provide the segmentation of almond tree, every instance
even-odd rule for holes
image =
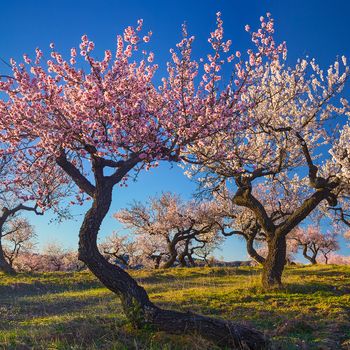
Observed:
[[[314,60],[300,59],[294,67],[288,67],[285,61],[285,48],[282,54],[273,50],[268,61],[260,56],[264,48],[277,47],[269,35],[274,31],[272,18],[268,14],[267,18],[261,17],[261,28],[252,34],[252,40],[260,49],[258,53],[250,52],[250,58],[243,68],[244,84],[239,80],[231,93],[236,95],[237,103],[250,106],[238,114],[236,123],[232,123],[232,127],[194,143],[188,151],[187,162],[193,165],[187,170],[192,176],[198,174],[205,190],[215,192],[224,186],[234,193],[232,200],[235,205],[251,210],[267,238],[268,252],[263,270],[262,283],[267,288],[282,286],[282,275],[286,260],[286,236],[319,206],[336,207],[340,203],[338,199],[348,194],[348,163],[349,127],[344,128],[338,146],[336,146],[339,135],[334,125],[334,120],[344,123],[344,115],[349,112],[349,107],[345,99],[338,99],[349,75],[349,69],[345,57],[335,61],[325,73]],[[279,192],[274,207],[280,212],[278,220],[275,220],[275,211],[271,209],[270,196],[259,200],[257,188],[262,184]],[[279,202],[288,203],[289,192],[294,193],[296,200],[289,203],[292,210],[286,210]],[[342,178],[339,171],[340,166],[345,174]],[[331,154],[327,151],[335,145]],[[293,181],[297,175],[299,180]]]
[[[328,258],[328,264],[343,265],[350,265],[350,256],[346,256],[338,254],[331,253]]]
[[[60,243],[56,242],[50,242],[45,246],[43,250],[43,254],[42,254],[46,263],[45,264],[48,271],[63,271],[64,269],[65,261],[65,257],[67,254],[67,252]]]
[[[285,264],[292,264],[296,253],[298,253],[299,246],[298,246],[297,242],[289,237],[288,237],[286,241],[286,260]],[[268,248],[266,241],[259,241],[257,245],[257,249],[256,250],[259,255],[265,260],[269,253]],[[265,263],[261,263],[262,267]],[[292,232],[291,235],[292,237]]]
[[[192,239],[187,239],[183,241],[179,242],[178,253],[178,261],[182,267],[186,267],[190,266],[194,267],[197,265],[196,261],[196,257],[201,258],[209,267],[208,257],[213,253],[215,249],[219,249],[219,248],[223,241],[223,237],[219,235],[219,231],[216,230],[207,234],[197,236]]]
[[[243,238],[246,242],[246,247],[249,257],[259,264],[264,266],[268,253],[267,236],[252,210],[235,204],[234,201],[235,192],[230,191],[226,188],[221,188],[221,190],[215,193],[215,198],[220,208],[222,215],[225,219],[220,227],[223,235],[228,236],[236,235]],[[258,200],[265,203],[266,209],[274,223],[278,225],[281,220],[295,210],[295,204],[297,203],[299,192],[293,190],[296,184],[300,184],[300,179],[296,177],[290,180],[290,188],[281,193],[278,188],[274,187],[279,182],[273,183],[261,183],[256,186],[255,191],[255,195]],[[292,261],[294,255],[297,251],[298,246],[294,240],[287,239],[286,248],[286,262]]]
[[[265,257],[260,254],[256,249],[256,246],[261,242],[266,242],[266,236],[254,214],[250,209],[238,207],[234,204],[232,198],[234,194],[229,192],[227,189],[221,189],[220,193],[215,193],[215,199],[220,207],[220,211],[223,218],[225,218],[220,226],[221,234],[226,237],[235,235],[241,237],[245,240],[247,253],[253,260],[262,265],[265,263]]]
[[[103,241],[99,246],[101,253],[105,255],[107,260],[111,261],[116,261],[120,263],[126,267],[131,267],[134,265],[138,265],[138,248],[136,242],[131,241],[129,237],[120,235],[114,233],[111,235],[106,237]]]
[[[64,270],[67,271],[81,271],[85,269],[86,269],[86,265],[81,261],[78,259],[78,255],[76,251],[67,251],[63,258],[64,262]]]
[[[220,237],[219,232],[215,235],[208,236],[206,240],[200,241],[196,240],[195,244],[190,250],[190,256],[193,261],[193,255],[200,259],[204,261],[204,262],[207,266],[211,266],[211,262],[213,259],[213,254],[215,250],[219,249],[222,244],[224,240],[222,236],[221,235]],[[196,265],[195,263],[194,266]]]
[[[17,218],[17,216],[20,211],[28,211],[33,212],[38,215],[43,215],[37,205],[32,206],[23,204],[12,205],[12,207],[8,208],[6,203],[2,202],[3,208],[0,217],[0,271],[10,274],[14,274],[13,261],[17,256],[22,247],[28,243],[35,235],[29,223],[24,219]],[[11,248],[4,246],[3,238],[7,240]]]
[[[17,218],[12,220],[7,223],[7,230],[2,236],[4,240],[3,248],[3,252],[6,259],[9,265],[13,268],[16,261],[22,253],[28,253],[32,252],[35,246],[35,241],[36,235],[33,227],[26,218]]]
[[[326,264],[328,263],[328,258],[329,254],[338,250],[339,246],[335,232],[323,234],[319,227],[309,226],[305,229],[299,228],[293,231],[289,238],[290,239],[295,241],[302,249],[302,253],[305,258],[313,264],[317,264],[317,257],[320,253],[322,254]]]
[[[66,208],[62,207],[57,199],[69,194],[70,188],[69,184],[64,190],[60,189],[60,183],[57,183],[57,179],[62,177],[66,182],[66,178],[60,168],[52,169],[50,174],[41,173],[39,168],[32,179],[27,179],[25,173],[21,182],[14,178],[12,169],[16,168],[17,164],[13,158],[13,154],[6,153],[2,155],[0,162],[0,175],[2,179],[0,182],[0,206],[1,210],[0,219],[0,271],[5,273],[14,274],[13,263],[13,259],[18,258],[18,255],[23,246],[29,245],[31,240],[36,236],[33,229],[27,220],[18,216],[23,212],[32,212],[38,215],[43,215],[45,208],[52,208],[57,215],[57,219],[61,220],[69,217],[69,213]],[[11,248],[7,249],[6,256],[3,247],[3,239],[10,243]]]
[[[137,235],[135,241],[140,253],[140,261],[143,266],[157,269],[167,261],[169,260],[170,256],[168,249],[167,242],[161,236],[155,235],[150,235],[146,233],[145,234]]]
[[[80,261],[78,259],[77,253],[73,251],[68,251],[62,248],[60,244],[51,242],[45,248],[43,252],[23,251],[19,255],[14,262],[14,265],[17,271],[34,272],[72,271],[81,271],[87,267]]]
[[[155,329],[172,332],[196,332],[223,345],[231,347],[244,346],[251,349],[264,347],[265,341],[261,334],[244,326],[193,314],[161,309],[151,302],[145,290],[124,270],[108,262],[98,250],[97,239],[100,226],[110,207],[114,187],[126,185],[127,179],[155,166],[161,161],[179,162],[190,144],[215,134],[219,131],[237,124],[233,118],[251,106],[243,102],[238,93],[232,94],[234,81],[229,80],[218,94],[216,88],[221,81],[220,72],[224,63],[221,55],[226,55],[242,84],[248,86],[254,82],[245,81],[244,68],[238,57],[229,53],[231,42],[223,40],[222,21],[218,13],[218,26],[209,39],[213,50],[201,64],[191,58],[193,37],[189,37],[184,27],[182,40],[172,52],[172,61],[169,65],[167,77],[162,80],[162,86],[158,88],[152,83],[157,67],[153,62],[155,54],[144,51],[137,57],[143,56],[138,61],[132,56],[144,43],[149,41],[150,32],[140,40],[141,20],[136,28],[128,27],[117,39],[116,51],[105,50],[104,59],[93,58],[94,43],[84,34],[78,49],[73,47],[67,59],[51,45],[51,57],[44,62],[42,50],[38,49],[34,58],[24,55],[24,63],[10,62],[12,73],[2,77],[0,84],[1,98],[0,105],[0,156],[5,157],[10,155],[14,160],[10,175],[0,182],[28,187],[37,178],[44,178],[42,182],[53,181],[63,193],[69,181],[73,181],[77,189],[76,198],[71,201],[74,205],[90,199],[92,204],[86,214],[79,232],[79,257],[106,287],[120,296],[125,313],[133,324],[139,328],[148,323]],[[284,49],[269,43],[253,50],[270,61],[272,53]],[[43,198],[46,193],[40,185],[36,194]],[[197,78],[200,66],[205,70],[205,75]],[[63,172],[62,176],[51,176]]]
[[[17,272],[18,271],[31,272],[44,271],[47,266],[46,261],[44,261],[44,257],[40,254],[36,252],[24,252],[24,253],[18,256],[14,263],[14,266]]]
[[[114,214],[114,217],[124,225],[126,229],[130,229],[135,235],[142,235],[155,236],[159,238],[167,248],[168,260],[164,261],[161,267],[166,268],[172,267],[178,258],[182,266],[186,266],[185,258],[191,259],[195,249],[193,244],[197,243],[202,244],[215,239],[218,229],[218,224],[221,219],[220,213],[214,202],[208,202],[196,203],[195,201],[183,202],[179,196],[169,193],[163,193],[159,198],[155,197],[150,199],[148,203],[143,204],[139,202],[135,202],[130,208],[124,209]]]

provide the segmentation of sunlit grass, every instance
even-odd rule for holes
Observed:
[[[155,271],[132,271],[131,273],[148,291],[152,300],[163,307],[196,312],[241,322],[255,327],[263,331],[273,339],[273,346],[277,349],[350,349],[350,268],[337,266],[288,267],[285,274],[285,289],[277,291],[263,291],[260,285],[260,269],[247,267],[237,268],[200,268],[182,269],[178,268]],[[78,273],[55,273],[23,274],[13,277],[0,275],[0,349],[155,349],[214,349],[213,345],[193,335],[181,337],[148,330],[135,331],[129,325],[122,312],[120,303],[116,296],[105,288],[88,271]]]

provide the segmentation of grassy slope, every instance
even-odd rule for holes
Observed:
[[[172,269],[160,271],[143,271],[133,272],[134,276],[145,286],[153,300],[164,307],[188,310],[239,321],[257,327],[273,338],[274,349],[350,349],[350,267],[330,266],[296,267],[287,269],[285,276],[285,290],[276,292],[263,292],[259,286],[259,270],[255,268],[212,268]],[[189,337],[177,337],[145,330],[133,331],[124,318],[117,298],[107,290],[88,272],[71,273],[21,274],[15,277],[0,276],[0,349],[168,349],[216,349],[211,345],[194,335]]]

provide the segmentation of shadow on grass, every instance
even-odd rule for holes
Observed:
[[[163,332],[156,332],[151,329],[146,329],[136,330],[130,327],[126,320],[118,317],[88,316],[83,316],[48,324],[43,324],[33,329],[32,325],[24,325],[16,329],[16,332],[10,335],[6,344],[6,350],[31,349],[41,350],[54,349],[66,349],[85,350],[90,349],[97,350],[108,350],[112,349],[125,350],[133,349],[144,350],[220,350],[217,347],[193,334],[192,336],[167,334]]]
[[[65,318],[70,316],[73,314],[80,314],[84,317],[88,317],[94,314],[106,313],[110,313],[111,310],[117,314],[121,312],[118,298],[114,294],[106,295],[104,294],[100,296],[87,296],[83,298],[75,297],[64,298],[57,296],[51,294],[49,300],[46,300],[47,295],[42,295],[38,297],[38,300],[33,299],[33,297],[28,298],[24,297],[19,298],[13,302],[13,300],[7,300],[7,303],[2,303],[3,322],[0,323],[0,330],[10,329],[22,322],[26,323],[27,321],[33,325],[34,327],[36,322],[40,323],[42,319],[49,323],[51,318]]]
[[[312,276],[323,277],[330,277],[341,276],[350,277],[350,271],[348,267],[341,266],[335,265],[308,265],[300,267],[300,266],[293,268],[287,268],[287,274],[291,276],[301,276],[308,277]]]
[[[231,267],[227,268],[206,268],[203,272],[203,268],[198,267],[189,269],[185,268],[160,269],[156,271],[152,271],[152,274],[144,276],[139,276],[134,278],[139,282],[148,284],[157,283],[179,281],[179,280],[183,281],[190,280],[195,282],[197,278],[198,279],[210,277],[218,277],[241,276],[255,276],[261,273],[261,269],[252,268],[248,269],[248,268]]]
[[[55,279],[49,274],[45,279],[42,275],[36,274],[21,274],[14,277],[11,281],[4,285],[0,285],[0,300],[10,297],[31,296],[52,293],[59,293],[67,291],[80,291],[90,289],[102,288],[102,284],[97,279],[85,280],[75,280],[74,275],[62,274],[62,278],[55,276]],[[24,277],[28,279],[23,279]]]

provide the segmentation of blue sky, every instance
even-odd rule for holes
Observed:
[[[195,50],[198,56],[203,56],[208,48],[207,38],[209,33],[215,26],[215,13],[220,10],[224,21],[225,37],[232,39],[233,50],[243,50],[249,43],[249,38],[244,30],[244,24],[250,24],[253,28],[258,25],[260,16],[270,11],[275,19],[277,41],[286,39],[288,48],[288,60],[292,63],[299,57],[308,56],[316,58],[320,65],[326,68],[338,54],[350,57],[350,30],[349,23],[350,1],[344,0],[292,0],[277,0],[273,1],[261,0],[239,1],[235,0],[173,1],[135,1],[119,1],[115,0],[83,1],[66,0],[56,1],[18,1],[0,1],[1,18],[0,23],[0,57],[7,60],[11,57],[20,58],[23,53],[31,54],[37,46],[49,53],[49,42],[55,42],[57,49],[68,53],[70,48],[78,45],[82,34],[86,34],[95,41],[97,54],[108,48],[115,49],[115,37],[128,25],[134,25],[139,18],[144,18],[144,29],[154,31],[150,47],[155,53],[156,57],[155,61],[161,65],[160,73],[165,67],[165,63],[169,58],[169,49],[175,46],[181,35],[181,24],[186,21],[190,33],[196,36]],[[185,198],[190,198],[196,187],[182,174],[182,170],[175,166],[171,168],[168,164],[162,164],[159,168],[141,175],[137,183],[130,183],[127,189],[117,189],[114,194],[113,206],[101,229],[101,236],[109,234],[118,227],[116,221],[110,217],[112,213],[136,199],[142,201],[153,195],[162,191],[171,191],[179,193]],[[39,217],[29,216],[35,225],[42,244],[53,239],[63,242],[67,247],[77,247],[78,230],[85,207],[80,207],[73,210],[77,221],[69,221],[59,225],[49,223],[50,215]],[[245,259],[246,253],[243,243],[239,239],[229,238],[222,250],[217,255],[231,260]],[[0,65],[0,72],[6,72],[6,65]],[[350,254],[344,243],[342,253]]]

